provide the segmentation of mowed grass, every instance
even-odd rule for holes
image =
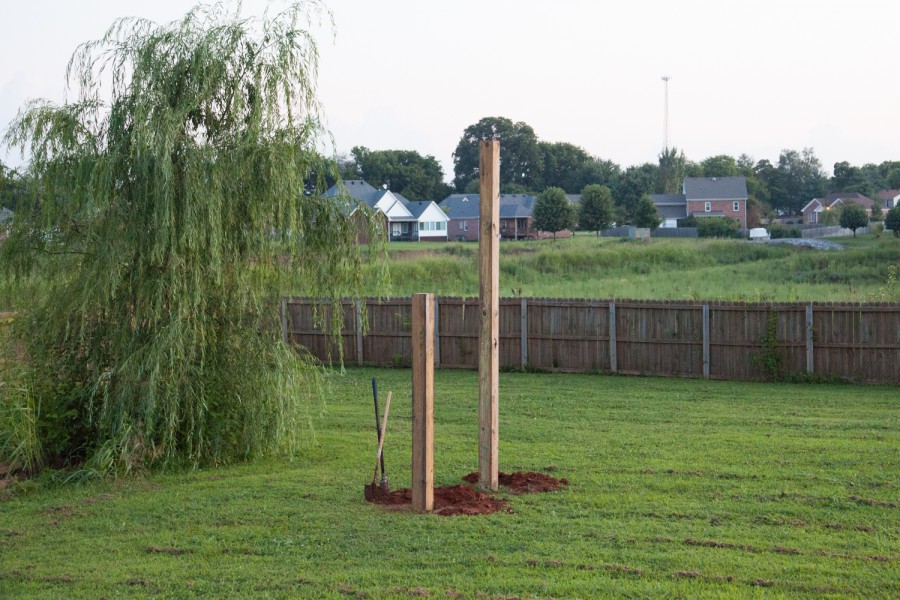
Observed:
[[[900,597],[900,396],[896,387],[758,384],[586,375],[502,373],[500,381],[500,464],[503,471],[536,470],[567,478],[572,484],[561,492],[508,497],[511,512],[477,517],[418,515],[365,504],[361,490],[373,475],[375,447],[370,378],[378,377],[382,399],[393,390],[385,453],[393,488],[410,484],[410,371],[355,369],[330,376],[329,393],[311,445],[297,459],[56,487],[29,484],[0,500],[0,598],[372,598],[819,597],[824,595],[887,598]],[[440,370],[435,387],[435,484],[454,485],[477,464],[477,373]]]
[[[500,283],[502,296],[685,300],[775,301],[900,301],[900,285],[890,283],[890,266],[900,272],[900,238],[871,235],[833,240],[848,247],[841,252],[754,243],[742,240],[654,239],[646,243],[580,234],[568,239],[500,243]],[[390,283],[370,281],[367,292],[373,295],[406,295],[424,290],[442,295],[478,295],[477,243],[451,242],[447,243],[389,243]]]

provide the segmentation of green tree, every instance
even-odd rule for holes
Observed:
[[[850,203],[843,207],[840,214],[839,221],[840,226],[852,230],[855,238],[856,236],[856,229],[864,227],[868,224],[868,218],[864,208],[858,205]]]
[[[644,195],[654,193],[658,178],[658,164],[646,163],[640,166],[633,166],[626,169],[614,191],[614,200],[622,215],[624,222],[633,224],[639,202]]]
[[[582,189],[578,224],[583,229],[596,231],[598,236],[600,231],[609,228],[614,218],[615,207],[612,198],[612,194],[608,187],[597,184],[589,184]]]
[[[645,194],[639,201],[635,211],[634,223],[635,227],[648,228],[652,230],[656,230],[662,222],[662,220],[655,204],[649,196]]]
[[[103,472],[160,464],[214,464],[295,449],[301,438],[303,424],[318,410],[313,386],[318,372],[282,341],[277,320],[279,292],[288,280],[303,283],[299,292],[322,298],[358,293],[361,288],[361,261],[354,227],[333,201],[303,193],[306,175],[334,170],[315,151],[323,133],[314,79],[317,68],[316,43],[303,26],[319,4],[292,4],[273,18],[247,19],[223,4],[195,7],[182,19],[162,26],[142,19],[118,19],[102,38],[78,47],[66,76],[78,98],[59,107],[43,100],[29,104],[11,125],[4,141],[31,156],[27,171],[35,184],[20,204],[10,238],[2,246],[4,268],[22,273],[40,265],[51,288],[22,321],[32,369],[30,384],[42,407],[34,430],[42,446],[24,458],[35,468],[44,459]]]
[[[604,161],[592,156],[582,148],[569,143],[561,143],[539,142],[538,146],[541,153],[541,175],[537,184],[542,189],[548,187],[561,187],[568,193],[576,193],[587,185],[592,184],[602,184],[608,187],[614,184],[620,172],[618,165],[609,161]]]
[[[481,140],[496,139],[500,140],[500,172],[501,182],[521,184],[527,189],[534,189],[539,182],[541,171],[541,156],[535,131],[524,122],[515,122],[503,117],[487,117],[466,128],[453,154],[455,175],[454,184],[458,191],[463,192],[469,183],[479,179],[479,144]]]
[[[375,186],[387,185],[390,190],[398,192],[410,200],[431,200],[440,201],[452,192],[452,187],[444,183],[444,174],[439,162],[432,156],[422,156],[417,151],[399,150],[384,150],[374,151],[362,146],[352,148],[352,165],[343,165],[344,173],[353,173],[356,178],[362,179]]]
[[[574,223],[574,215],[564,190],[557,187],[549,187],[539,194],[535,201],[533,211],[534,226],[541,231],[553,232],[554,241],[557,232],[566,229],[572,228]]]
[[[659,165],[658,174],[658,181],[656,186],[656,190],[664,194],[675,194],[680,193],[686,173],[687,167],[687,160],[683,152],[673,147],[665,150],[661,152],[658,158]]]
[[[812,148],[804,148],[801,153],[794,150],[783,150],[780,155],[777,167],[771,168],[761,168],[760,173],[766,181],[770,193],[771,203],[774,208],[781,209],[792,214],[799,214],[803,206],[813,198],[824,196],[827,190],[828,182],[821,165]]]
[[[887,213],[884,220],[885,228],[890,229],[893,233],[894,237],[900,237],[900,204],[890,209]]]
[[[731,177],[740,175],[740,171],[737,162],[733,157],[726,155],[718,155],[709,157],[701,162],[704,177]]]

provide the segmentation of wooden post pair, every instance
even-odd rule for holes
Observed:
[[[480,143],[480,216],[479,249],[481,325],[479,365],[478,454],[479,483],[484,490],[498,490],[499,367],[499,140],[487,140]],[[412,429],[412,506],[416,512],[428,512],[433,509],[434,453],[433,409],[434,395],[433,381],[435,348],[434,341],[435,307],[434,294],[414,294],[412,306]]]

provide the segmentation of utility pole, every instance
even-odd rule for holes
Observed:
[[[664,83],[664,149],[667,153],[668,149],[669,126],[668,105],[668,83],[671,77],[664,75],[661,78]]]

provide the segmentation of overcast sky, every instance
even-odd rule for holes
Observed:
[[[337,28],[334,38],[325,28],[319,31],[321,62],[319,93],[339,153],[361,144],[372,149],[409,149],[434,156],[443,164],[447,180],[452,178],[452,153],[465,128],[485,116],[502,116],[531,125],[541,140],[575,143],[596,156],[627,166],[655,160],[664,141],[664,75],[669,76],[669,143],[697,161],[712,155],[745,153],[776,162],[781,149],[813,147],[829,175],[835,162],[845,160],[856,165],[900,159],[900,2],[861,0],[702,1],[496,0],[329,0]],[[163,22],[177,18],[196,3],[191,0],[3,0],[4,31],[0,39],[0,126],[3,130],[25,100],[42,97],[62,101],[66,61],[80,42],[99,37],[117,16],[136,15]],[[244,0],[244,14],[261,14],[266,0]],[[19,156],[0,151],[0,161],[18,165]]]

